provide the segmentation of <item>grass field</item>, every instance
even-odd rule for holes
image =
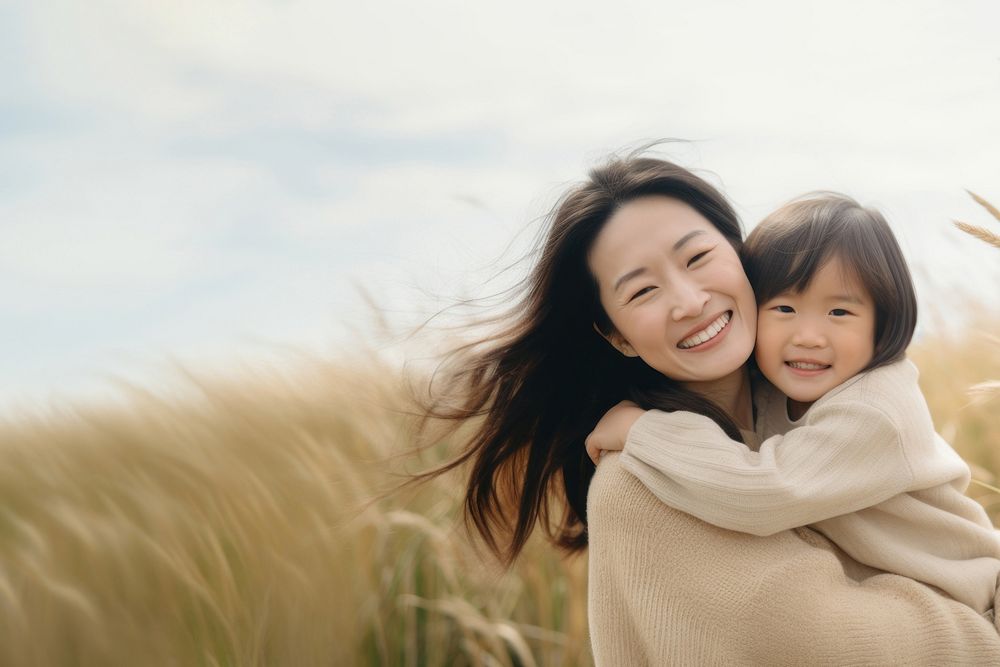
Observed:
[[[168,399],[135,390],[125,409],[68,408],[2,425],[0,435],[0,665],[141,664],[216,665],[487,664],[586,664],[584,562],[563,563],[544,545],[532,544],[515,574],[499,575],[457,533],[456,479],[441,479],[408,494],[367,506],[365,502],[392,481],[384,459],[408,445],[409,419],[399,412],[404,391],[387,368],[358,368],[315,362],[294,377],[244,377],[232,382],[190,380],[188,397]]]

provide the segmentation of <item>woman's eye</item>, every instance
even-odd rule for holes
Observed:
[[[639,290],[630,297],[629,302],[647,293],[655,288],[652,286],[648,286]]]
[[[845,316],[850,314],[850,311],[841,308],[837,308],[830,311],[830,315],[832,315],[836,317],[840,317]]]
[[[796,312],[791,306],[785,305],[778,305],[773,307],[773,309],[780,313],[784,313],[788,314]]]
[[[688,261],[687,266],[689,267],[696,263],[710,252],[710,250],[706,250],[695,255]]]

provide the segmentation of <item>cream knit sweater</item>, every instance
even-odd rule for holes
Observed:
[[[763,538],[718,528],[663,504],[639,481],[621,467],[618,453],[603,458],[591,483],[588,498],[590,632],[594,658],[599,667],[641,667],[653,665],[1000,665],[1000,637],[993,626],[969,607],[948,598],[911,579],[874,570],[852,560],[821,535],[805,527]]]
[[[982,507],[964,494],[970,478],[969,468],[935,431],[925,402],[917,384],[917,368],[907,360],[855,376],[817,401],[798,422],[788,421],[785,397],[770,387],[756,393],[758,435],[764,439],[757,452],[731,439],[710,419],[692,413],[648,411],[631,428],[620,463],[666,504],[721,527],[763,537],[806,524],[825,535],[857,562],[934,586],[982,615],[993,607],[1000,570],[1000,539]]]

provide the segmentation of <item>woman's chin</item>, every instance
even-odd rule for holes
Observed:
[[[752,333],[743,328],[739,328],[730,332],[726,340],[716,347],[682,359],[688,372],[688,378],[676,378],[690,382],[718,380],[742,369],[753,353],[754,340]]]
[[[650,365],[665,376],[680,382],[708,382],[726,377],[742,369],[752,354],[753,346],[751,341],[750,345],[729,344],[695,355],[674,354],[668,359],[661,359]],[[684,353],[683,349],[677,352]],[[729,343],[739,342],[734,340]]]

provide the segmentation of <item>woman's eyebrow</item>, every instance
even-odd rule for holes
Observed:
[[[704,230],[693,230],[680,238],[673,246],[672,251],[676,252],[678,250],[690,240],[694,237],[706,233]]]
[[[617,292],[624,283],[648,271],[646,267],[641,267],[630,271],[618,278],[614,284],[613,291]]]
[[[618,278],[614,284],[613,291],[617,292],[624,283],[648,271],[644,266],[630,271]],[[672,252],[675,252],[682,248],[688,241],[695,237],[707,233],[703,230],[693,230],[680,238],[672,247]]]

